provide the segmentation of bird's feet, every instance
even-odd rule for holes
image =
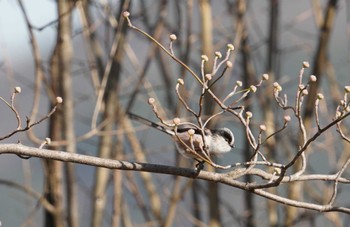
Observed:
[[[200,172],[204,167],[204,165],[205,161],[195,160],[199,162],[195,165],[197,172]]]

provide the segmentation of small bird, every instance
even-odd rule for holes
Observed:
[[[211,129],[204,129],[203,136],[200,129],[193,127],[187,127],[183,126],[178,128],[176,132],[142,117],[132,113],[128,113],[130,119],[137,120],[139,122],[157,129],[173,137],[176,143],[176,146],[178,150],[184,157],[189,158],[193,158],[199,162],[203,164],[203,160],[207,160],[211,161],[210,158],[211,155],[216,155],[226,153],[230,151],[234,146],[234,136],[231,130],[227,128]],[[205,143],[205,149],[203,148]],[[203,137],[205,142],[203,142]]]

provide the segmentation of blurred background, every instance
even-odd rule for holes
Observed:
[[[155,0],[144,1],[138,0],[111,1],[107,0],[56,1],[48,0],[1,0],[0,5],[0,96],[9,101],[15,86],[21,86],[22,93],[16,95],[15,104],[25,126],[25,116],[34,122],[47,115],[54,104],[56,96],[63,96],[64,103],[52,117],[25,133],[19,133],[0,142],[5,143],[18,143],[38,147],[48,136],[54,142],[47,148],[107,158],[193,168],[193,161],[179,157],[171,138],[160,132],[130,121],[125,114],[131,112],[151,120],[158,121],[147,101],[149,97],[155,98],[163,119],[183,118],[193,123],[194,119],[179,102],[175,92],[176,80],[181,77],[185,82],[184,97],[194,110],[198,110],[199,86],[191,75],[146,37],[128,27],[121,13],[128,9],[132,24],[142,29],[168,48],[170,34],[176,34],[177,39],[173,44],[174,54],[199,75],[201,68],[201,55],[205,54],[210,59],[204,71],[210,73],[216,50],[225,56],[229,42],[235,46],[229,60],[234,64],[212,88],[220,99],[231,92],[237,81],[243,81],[243,89],[258,83],[263,73],[269,73],[270,80],[242,102],[253,114],[252,128],[258,133],[260,123],[268,127],[267,135],[282,127],[286,112],[279,108],[272,95],[272,83],[278,81],[290,103],[294,103],[302,63],[307,60],[311,65],[305,72],[305,82],[311,74],[319,78],[311,88],[303,107],[306,128],[312,134],[315,130],[313,105],[317,92],[323,92],[326,101],[320,107],[321,125],[326,125],[334,115],[336,106],[342,97],[344,85],[350,85],[349,68],[349,35],[350,1],[322,0],[297,1],[277,0],[224,0],[220,1],[198,0],[179,1]],[[323,213],[286,206],[228,186],[173,176],[135,172],[118,171],[33,158],[26,160],[13,155],[0,155],[0,223],[5,226],[349,226],[349,216],[341,213]],[[334,174],[350,156],[349,145],[341,140],[333,128],[309,147],[307,174]],[[332,193],[333,184],[319,181],[306,181],[287,184],[265,190],[291,199],[326,205]],[[235,151],[215,158],[215,162],[224,165],[247,160],[252,154],[242,125],[234,116],[224,114],[210,122],[212,127],[228,127],[234,132],[236,139]],[[286,163],[296,152],[300,142],[298,124],[293,125],[266,144],[262,151],[272,161]],[[16,129],[16,117],[3,101],[0,105],[0,138]],[[349,187],[340,184],[336,203],[350,208]],[[218,112],[220,108],[207,96],[204,107],[204,118]],[[250,182],[261,180],[253,176],[244,176],[239,181]],[[206,167],[208,171],[222,171]],[[345,171],[344,177],[349,177],[349,171]]]

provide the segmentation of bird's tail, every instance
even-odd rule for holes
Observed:
[[[170,135],[174,135],[174,133],[170,130],[161,125],[151,121],[138,115],[134,114],[129,112],[128,115],[130,119],[135,120],[143,124],[154,128],[166,133]]]

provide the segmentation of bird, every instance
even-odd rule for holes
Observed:
[[[210,156],[223,154],[229,152],[234,146],[234,135],[231,130],[227,128],[209,129],[205,128],[203,131],[199,128],[195,127],[191,125],[183,125],[179,126],[176,130],[168,128],[135,114],[129,112],[128,115],[130,119],[135,120],[145,125],[152,127],[169,135],[173,137],[178,151],[186,158],[192,158],[200,162],[202,166],[204,162],[203,160],[211,161]]]

